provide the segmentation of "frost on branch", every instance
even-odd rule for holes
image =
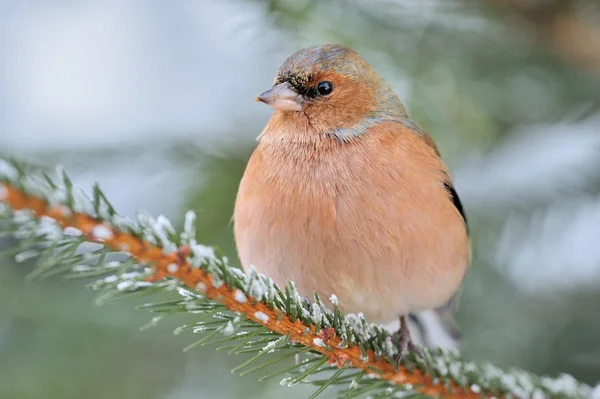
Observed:
[[[154,292],[173,291],[178,298],[169,302],[149,303],[142,307],[156,313],[179,312],[196,315],[198,321],[176,328],[176,335],[186,331],[203,336],[184,350],[213,343],[229,353],[251,353],[252,357],[234,370],[245,374],[262,371],[277,362],[287,362],[279,371],[264,375],[261,379],[284,376],[283,384],[292,386],[301,383],[313,383],[319,386],[313,397],[329,389],[330,397],[338,387],[337,397],[405,395],[414,391],[434,397],[463,398],[496,397],[547,398],[586,398],[592,396],[591,388],[564,374],[554,379],[536,376],[521,370],[503,371],[490,364],[478,364],[462,360],[456,351],[423,350],[430,363],[409,355],[396,370],[394,358],[397,354],[395,338],[379,326],[368,323],[362,315],[344,315],[339,312],[337,296],[331,295],[327,307],[316,294],[312,303],[299,296],[293,283],[281,288],[252,268],[246,274],[228,264],[227,258],[218,255],[216,249],[197,243],[195,236],[195,213],[186,212],[183,232],[178,232],[164,216],[154,217],[140,212],[131,220],[118,215],[98,186],[94,186],[91,198],[72,184],[64,170],[58,167],[54,181],[22,164],[0,160],[0,225],[21,241],[16,257],[19,262],[36,258],[36,267],[31,277],[45,277],[60,274],[76,277],[96,277],[92,288],[99,291],[98,303]],[[159,322],[161,316],[152,318],[149,327]]]

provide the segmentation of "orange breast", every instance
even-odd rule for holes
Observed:
[[[234,230],[239,255],[244,268],[253,265],[260,271],[272,277],[279,285],[294,280],[300,293],[310,297],[315,290],[324,298],[336,293],[342,312],[362,313],[373,322],[387,322],[409,312],[431,309],[444,303],[456,291],[464,276],[468,263],[468,239],[463,221],[444,188],[445,166],[431,147],[411,131],[391,122],[381,124],[359,139],[342,144],[328,137],[301,141],[272,139],[266,134],[249,161],[238,192],[234,216]]]

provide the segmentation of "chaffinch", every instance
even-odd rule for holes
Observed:
[[[293,280],[300,295],[337,296],[341,312],[363,313],[368,321],[386,323],[399,318],[399,360],[410,350],[421,353],[412,341],[406,321],[408,315],[431,309],[443,312],[461,284],[468,268],[470,253],[466,217],[448,171],[431,137],[408,117],[406,110],[390,85],[378,75],[370,65],[354,51],[342,45],[323,45],[303,49],[290,56],[279,69],[273,86],[256,99],[273,107],[274,113],[258,139],[258,145],[250,159],[239,187],[234,212],[234,231],[239,257],[244,268],[252,265],[281,285]]]

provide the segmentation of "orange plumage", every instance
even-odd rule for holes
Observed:
[[[280,285],[293,280],[301,295],[311,296],[314,291],[325,297],[336,294],[342,312],[363,313],[369,321],[385,323],[413,312],[436,308],[447,302],[457,290],[465,275],[469,261],[469,241],[462,207],[452,186],[449,174],[430,137],[407,118],[406,111],[389,85],[354,51],[339,45],[327,45],[301,50],[287,59],[277,74],[274,87],[258,98],[276,108],[273,116],[260,136],[258,145],[249,162],[239,188],[234,215],[234,231],[240,259],[245,268],[254,265],[257,270],[270,276]],[[412,343],[405,328],[401,333],[401,356]]]

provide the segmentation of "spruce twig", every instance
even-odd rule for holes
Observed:
[[[214,249],[197,243],[195,239],[195,214],[187,212],[184,230],[179,235],[165,217],[154,218],[140,212],[133,221],[119,216],[98,186],[94,186],[92,200],[72,184],[65,172],[59,167],[56,180],[16,162],[0,160],[0,220],[11,221],[13,235],[21,240],[17,258],[38,257],[38,264],[33,273],[36,278],[64,273],[70,276],[103,276],[90,286],[101,291],[100,302],[176,289],[181,300],[143,305],[157,315],[150,324],[158,323],[163,313],[184,312],[200,315],[194,325],[181,327],[176,333],[189,329],[204,336],[186,349],[203,344],[212,344],[231,353],[254,353],[253,357],[235,369],[245,374],[258,371],[293,357],[297,359],[296,364],[263,377],[286,374],[285,384],[311,383],[319,388],[311,397],[316,397],[329,387],[343,385],[338,396],[347,398],[365,395],[384,397],[412,392],[443,398],[516,397],[583,398],[588,396],[592,389],[565,374],[556,379],[541,378],[521,370],[503,371],[489,364],[477,364],[462,360],[456,351],[424,350],[431,361],[430,368],[413,356],[408,356],[397,369],[392,359],[398,354],[389,334],[356,315],[341,315],[336,298],[332,296],[333,311],[329,310],[317,295],[313,304],[298,295],[292,282],[281,290],[267,277],[250,270],[244,273],[228,264],[226,258],[217,255]],[[316,374],[333,373],[328,377],[310,380]],[[92,250],[83,250],[90,242],[97,246]],[[275,358],[263,359],[275,352],[282,352]]]

